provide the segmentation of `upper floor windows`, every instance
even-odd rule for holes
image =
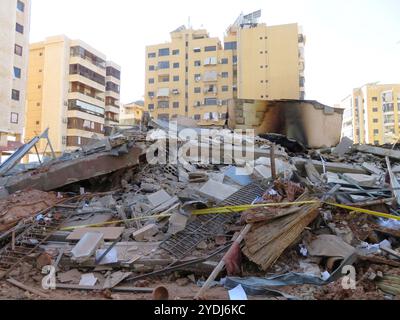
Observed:
[[[217,47],[215,46],[209,46],[205,47],[205,52],[207,52],[216,51],[217,49]]]
[[[158,69],[169,69],[170,67],[170,62],[168,61],[160,61],[158,64]]]
[[[156,57],[156,53],[154,52],[150,53],[148,53],[148,58],[155,58]]]
[[[19,0],[17,2],[17,8],[20,12],[24,12],[25,10],[25,3]]]
[[[120,80],[121,76],[121,71],[118,70],[114,68],[109,66],[109,67],[106,68],[106,75],[109,76],[113,76],[115,78]]]
[[[161,48],[163,49],[159,49],[158,54],[160,56],[169,56],[170,54],[170,49],[168,48]]]
[[[22,34],[24,33],[24,28],[21,24],[17,23],[16,24],[16,31]]]
[[[178,49],[176,49],[172,51],[172,55],[179,55],[180,54],[180,50]]]
[[[237,48],[237,42],[233,41],[235,42],[225,42],[224,47],[225,50],[236,50]]]
[[[23,52],[23,50],[22,46],[15,44],[14,53],[19,56],[22,56]]]

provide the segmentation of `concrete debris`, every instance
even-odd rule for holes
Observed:
[[[71,251],[72,256],[72,260],[80,262],[84,262],[90,258],[100,246],[102,242],[104,237],[102,233],[96,232],[87,232],[76,245]]]
[[[187,290],[184,298],[203,297],[206,289],[211,294],[222,292],[217,298],[252,299],[252,294],[283,299],[328,299],[356,295],[338,285],[343,267],[352,265],[356,269],[358,297],[367,299],[398,294],[398,269],[400,265],[400,184],[400,146],[383,147],[354,145],[350,139],[345,138],[339,143],[337,120],[342,117],[340,112],[310,101],[299,104],[290,112],[293,102],[283,101],[259,105],[259,115],[250,110],[251,102],[244,102],[236,107],[244,124],[260,130],[260,137],[242,136],[228,129],[208,130],[206,136],[184,139],[165,133],[163,121],[152,121],[153,131],[148,135],[136,129],[121,130],[101,141],[38,166],[26,165],[16,166],[0,179],[0,277],[0,298],[10,298],[12,290],[3,290],[1,282],[12,277],[15,281],[3,283],[25,290],[40,298],[48,297],[40,291],[45,268],[56,267],[57,293],[81,299],[100,295],[109,299],[118,291],[118,299],[129,297],[149,299],[155,294],[153,288],[164,288],[164,297],[177,290]],[[187,151],[182,161],[167,162],[180,152],[166,150],[173,143]],[[154,163],[145,157],[151,151],[157,157],[166,157]],[[229,141],[232,153],[221,149],[221,140]],[[234,156],[245,144],[248,155]],[[297,115],[300,123],[288,121]],[[247,278],[232,278],[231,275],[246,275]],[[278,109],[290,117],[284,119]],[[313,119],[311,127],[304,119]],[[257,278],[266,272],[269,278]],[[225,285],[224,278],[227,273],[229,284]],[[195,288],[196,283],[202,284],[203,288]],[[334,127],[324,128],[330,122]],[[196,133],[202,128],[193,128]]]
[[[227,185],[213,180],[209,180],[199,191],[200,194],[204,196],[217,202],[221,202],[223,201],[233,194],[239,190],[239,188],[232,186]]]

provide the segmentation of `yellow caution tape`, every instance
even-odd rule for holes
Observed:
[[[348,210],[352,212],[357,212],[384,218],[397,220],[400,221],[400,216],[397,216],[376,211],[345,205],[327,202],[321,202],[317,200],[313,200],[309,201],[290,202],[276,203],[272,203],[249,205],[230,206],[210,208],[206,209],[194,210],[190,213],[193,215],[226,214],[233,213],[239,213],[247,210],[256,208],[279,207],[310,204],[320,203]],[[101,223],[89,225],[78,226],[62,228],[61,231],[71,231],[76,229],[98,227],[126,222],[147,220],[154,219],[171,217],[173,214],[162,214],[158,215],[155,215],[135,218]]]
[[[332,203],[324,202],[325,204],[341,208],[351,211],[357,212],[384,218],[397,220],[400,221],[400,216],[397,216],[380,212],[366,209],[349,206],[345,205]]]

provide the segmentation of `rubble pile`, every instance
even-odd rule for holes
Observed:
[[[233,149],[245,146],[251,155],[232,157],[226,152],[212,153],[220,147],[217,141],[229,139],[230,130],[215,130],[209,137],[198,140],[179,138],[175,140],[158,127],[145,137],[145,133],[127,130],[76,152],[26,170],[19,169],[1,178],[4,197],[0,202],[0,298],[46,299],[67,297],[93,299],[194,299],[397,299],[400,295],[400,184],[400,150],[368,146],[356,146],[346,138],[337,146],[312,151],[282,136],[265,136],[254,139],[233,135],[230,143]],[[183,162],[150,163],[145,157],[150,151],[158,157],[173,143],[184,147]],[[196,157],[196,151],[207,150],[207,157]]]

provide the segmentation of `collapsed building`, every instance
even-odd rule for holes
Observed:
[[[399,194],[400,152],[396,146],[390,148],[355,145],[347,138],[340,140],[342,112],[311,101],[276,101],[258,104],[253,101],[240,101],[230,107],[230,125],[237,130],[192,128],[189,120],[170,126],[162,121],[151,121],[148,133],[137,129],[120,130],[110,137],[57,158],[44,159],[35,164],[24,165],[17,162],[35,145],[37,139],[22,147],[5,163],[1,164],[0,237],[0,296],[6,298],[49,299],[90,297],[101,299],[251,299],[292,300],[303,299],[395,299],[399,296],[400,236]]]

